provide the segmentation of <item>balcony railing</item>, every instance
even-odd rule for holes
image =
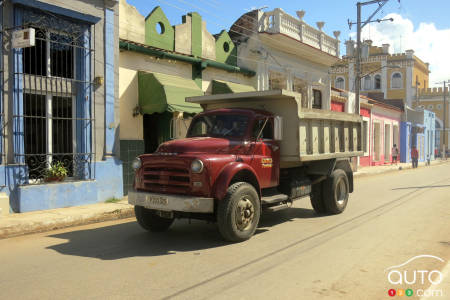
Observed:
[[[283,34],[304,43],[320,50],[333,56],[339,56],[339,40],[327,35],[321,30],[315,28],[307,24],[303,21],[286,13],[281,9],[278,8],[270,12],[265,12],[261,20],[259,30],[260,32],[277,33]]]

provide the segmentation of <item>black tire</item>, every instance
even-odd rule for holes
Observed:
[[[345,172],[340,169],[335,169],[331,175],[324,183],[324,192],[323,196],[326,212],[330,214],[338,214],[342,213],[345,209],[347,205],[349,196],[349,185],[347,176]]]
[[[249,239],[255,232],[259,222],[261,209],[259,197],[254,187],[250,184],[243,182],[238,182],[231,185],[228,189],[225,197],[219,201],[218,205],[217,220],[219,232],[226,241],[235,242],[241,242]]]
[[[163,218],[157,215],[153,210],[145,208],[141,206],[136,206],[134,207],[136,219],[140,226],[146,230],[153,232],[163,232],[169,229],[175,218],[170,219],[168,218]]]
[[[323,182],[322,182],[312,185],[312,187],[310,198],[311,204],[314,210],[317,214],[322,214],[326,213],[326,208],[324,203],[323,194]]]

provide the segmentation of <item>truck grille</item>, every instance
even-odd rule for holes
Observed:
[[[179,166],[170,167],[164,166],[165,167],[151,166],[144,166],[143,173],[144,187],[154,192],[163,192],[180,193],[180,194],[188,192],[190,188],[190,181],[189,170],[183,167]]]

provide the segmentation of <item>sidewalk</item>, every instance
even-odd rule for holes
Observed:
[[[393,164],[384,165],[367,167],[359,167],[357,171],[355,172],[354,173],[354,178],[365,176],[391,172],[396,171],[408,169],[412,169],[412,164],[410,163],[398,163],[397,165]],[[435,160],[430,162],[431,166],[440,164],[448,162],[450,163],[450,160]],[[419,162],[417,167],[424,167],[426,166],[424,162]]]
[[[100,203],[88,205],[48,210],[13,214],[5,216],[0,216],[0,239],[21,235],[49,231],[74,226],[111,220],[127,218],[134,216],[134,210],[133,206],[128,204],[128,200],[125,196],[121,201],[114,203]]]
[[[89,205],[25,213],[13,214],[6,216],[0,216],[0,239],[21,235],[49,231],[74,226],[111,220],[128,218],[134,216],[134,208],[126,202],[129,200],[125,196],[121,201],[114,203],[100,203]],[[396,165],[388,165],[359,168],[354,174],[355,178],[397,171],[411,168],[411,164],[403,163]],[[450,160],[444,161],[438,160],[431,162],[431,165],[437,165],[443,163],[450,163]],[[426,165],[423,163],[419,163],[419,168]]]

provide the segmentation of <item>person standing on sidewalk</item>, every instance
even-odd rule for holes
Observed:
[[[412,146],[411,151],[412,166],[413,168],[417,168],[418,166],[418,157],[419,157],[417,148],[415,147],[417,146]]]
[[[397,147],[395,143],[392,149],[392,163],[396,162],[394,163],[397,164],[398,152],[399,152]]]

